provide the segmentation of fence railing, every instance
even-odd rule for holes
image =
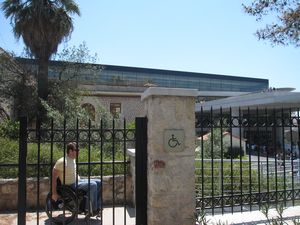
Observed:
[[[226,111],[221,108],[217,110],[201,111],[196,115],[197,119],[196,129],[198,136],[196,143],[195,179],[196,181],[196,205],[198,210],[203,210],[210,211],[212,214],[239,211],[247,211],[259,208],[264,204],[276,204],[293,205],[300,200],[300,158],[299,145],[300,129],[299,110],[269,109],[260,110],[258,109],[240,109],[234,110],[230,109]]]
[[[27,127],[25,122],[21,124],[22,139],[21,142],[26,143],[24,149],[20,147],[20,153],[25,152],[25,161],[19,171],[27,171],[23,176],[36,178],[36,186],[35,195],[36,203],[37,223],[39,223],[40,212],[45,208],[45,197],[40,185],[42,177],[50,177],[49,190],[51,192],[52,184],[52,168],[57,159],[66,155],[66,147],[69,142],[76,142],[80,147],[80,154],[76,159],[77,171],[80,176],[89,179],[96,176],[103,181],[105,175],[109,175],[112,177],[110,183],[111,197],[110,204],[113,213],[112,218],[113,224],[115,224],[115,206],[124,206],[124,221],[126,221],[127,192],[128,186],[126,176],[128,173],[128,159],[126,155],[126,149],[135,145],[135,129],[129,129],[124,119],[117,127],[115,120],[106,126],[102,120],[98,126],[92,125],[91,121],[83,126],[78,120],[73,127],[68,127],[66,122],[59,127],[54,126],[53,121],[48,125],[40,125],[33,129]],[[122,181],[123,197],[121,202],[116,198],[120,198],[120,185],[117,185],[117,180],[121,174],[123,177]],[[24,199],[21,205],[23,206],[22,210],[23,214],[29,209],[26,206],[26,199]],[[101,182],[101,201],[103,201],[103,192],[104,182]],[[21,183],[26,188],[26,181],[24,178]],[[26,196],[26,189],[20,191]],[[24,216],[18,220],[24,221]],[[15,166],[11,164],[12,168]]]
[[[196,182],[197,204],[198,209],[212,209],[213,211],[218,208],[224,213],[226,206],[230,211],[242,210],[251,210],[253,206],[259,206],[265,203],[277,203],[282,202],[286,205],[288,200],[294,204],[294,201],[300,199],[300,164],[299,159],[288,161],[278,160],[276,163],[275,160],[264,161],[252,160],[249,164],[249,160],[239,160],[201,159],[196,159]],[[235,208],[240,205],[239,209]]]

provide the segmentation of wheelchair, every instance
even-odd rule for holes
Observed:
[[[47,215],[51,222],[55,224],[66,224],[70,223],[75,219],[76,215],[84,214],[86,219],[90,217],[90,215],[86,209],[85,205],[88,200],[87,192],[79,189],[75,190],[69,186],[61,184],[60,180],[58,178],[57,185],[57,192],[60,197],[57,201],[53,201],[51,192],[48,193],[46,200],[45,210]],[[92,209],[91,201],[90,204],[90,209]]]

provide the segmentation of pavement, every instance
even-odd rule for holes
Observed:
[[[97,225],[101,224],[106,225],[135,225],[135,208],[126,207],[126,224],[124,221],[124,207],[116,207],[114,208],[104,208],[103,213],[102,224],[100,219],[92,218],[85,221],[84,216],[80,216],[68,225]],[[26,212],[26,225],[50,225],[50,222],[45,212],[40,212],[38,216],[36,212]],[[16,212],[5,212],[0,214],[0,225],[17,225],[17,217],[18,217]],[[37,224],[37,216],[39,220]]]
[[[246,212],[240,213],[242,212],[234,213],[227,213],[223,215],[206,216],[206,218],[208,222],[208,224],[221,224],[246,225],[252,225],[269,224],[267,219],[264,214],[260,211],[259,210],[256,210],[251,212]],[[283,223],[289,225],[296,224],[292,221],[294,220],[298,222],[297,224],[300,224],[300,206],[295,206],[293,207],[289,207],[284,209],[283,214],[283,216],[285,223]],[[269,218],[274,218],[278,223],[279,221],[278,217],[279,215],[275,209],[270,209],[269,214]]]
[[[253,225],[268,224],[266,218],[261,211],[257,210],[256,211],[248,212],[227,213],[223,215],[213,215],[215,216],[208,215],[206,216],[207,224],[212,225],[217,225],[215,224],[224,225]],[[126,207],[126,223],[124,223],[124,207],[115,207],[113,212],[113,208],[104,208],[103,213],[103,223],[99,220],[92,218],[88,221],[81,217],[75,220],[69,225],[97,225],[101,224],[106,225],[135,225],[135,208]],[[26,215],[26,225],[50,225],[50,222],[45,212],[39,212],[39,223],[37,223],[37,212],[31,212],[33,213],[28,212]],[[300,225],[300,206],[295,206],[293,207],[289,207],[284,210],[283,217],[285,220],[285,224],[292,225],[296,225],[293,223],[293,219],[297,221]],[[17,225],[17,213],[6,212],[4,213],[0,213],[0,225]],[[271,218],[277,218],[278,214],[275,209],[271,209],[269,214]],[[113,218],[113,213],[115,215]]]

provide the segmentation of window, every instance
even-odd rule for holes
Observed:
[[[121,103],[110,103],[110,112],[114,117],[118,117],[118,116],[121,112]]]

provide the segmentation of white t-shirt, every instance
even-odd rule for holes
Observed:
[[[76,182],[76,160],[71,158],[67,156],[59,159],[54,166],[55,169],[58,170],[61,183],[64,184],[68,185],[72,184]],[[63,170],[64,164],[64,159],[66,159],[65,162],[65,166],[66,170],[65,175],[65,184],[64,181],[64,168]],[[79,181],[79,177],[78,175],[78,179]]]

